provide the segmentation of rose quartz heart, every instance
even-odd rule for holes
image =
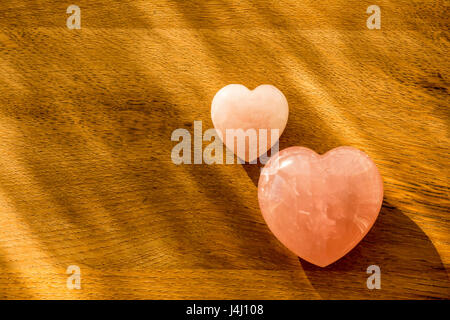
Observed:
[[[257,159],[274,145],[283,131],[287,122],[289,109],[287,101],[282,92],[272,85],[262,85],[251,91],[244,86],[239,84],[230,84],[219,90],[213,99],[211,109],[211,115],[213,124],[219,136],[228,148],[232,151],[241,159],[247,162],[251,162]],[[237,130],[242,129],[244,133],[249,129],[254,129],[256,140],[246,138],[245,148],[241,149],[237,148],[237,139],[227,139],[226,130]],[[267,144],[262,143],[263,147],[259,147],[260,129],[266,129],[266,138]],[[277,139],[271,139],[272,129],[278,129],[279,133]]]
[[[264,218],[273,234],[289,249],[297,255],[311,263],[323,267],[329,265],[342,257],[358,244],[371,228],[377,217],[383,201],[383,186],[382,179],[374,162],[364,153],[357,149],[345,146],[332,149],[322,156],[305,147],[291,147],[283,150],[271,158],[262,170],[258,187],[259,204]]]

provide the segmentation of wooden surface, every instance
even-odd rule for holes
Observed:
[[[83,298],[162,299],[177,298],[312,299],[449,298],[450,232],[449,215],[449,64],[448,1],[218,1],[73,1],[81,7],[81,30],[67,30],[66,2],[2,0],[0,4],[0,298]],[[323,152],[340,145],[349,145],[362,149],[374,159],[384,179],[385,197],[380,217],[365,239],[343,259],[324,269],[306,263],[285,249],[270,233],[261,216],[257,201],[258,165],[174,165],[171,161],[171,132],[178,128],[192,129],[193,120],[202,120],[204,129],[211,128],[210,104],[215,92],[228,83],[240,83],[252,88],[264,83],[274,84],[285,94],[290,105],[289,123],[281,138],[280,149],[299,144]],[[366,8],[373,3],[381,6],[381,30],[366,29]],[[381,290],[366,289],[366,268],[373,263],[381,268]],[[82,290],[68,290],[66,284],[68,265],[80,266]]]

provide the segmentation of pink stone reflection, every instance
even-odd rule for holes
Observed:
[[[383,186],[382,179],[374,162],[363,151],[350,147],[338,147],[322,155],[303,147],[292,147],[283,150],[270,159],[262,171],[259,181],[258,190],[259,203],[263,216],[271,231],[288,249],[309,262],[322,267],[329,265],[342,257],[358,244],[371,228],[377,217],[383,201]]]

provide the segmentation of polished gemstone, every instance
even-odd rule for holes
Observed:
[[[374,162],[363,152],[352,147],[343,146],[333,149],[322,155],[303,147],[291,147],[281,151],[270,159],[261,172],[258,188],[258,198],[263,217],[272,232],[284,245],[298,256],[309,262],[322,267],[329,265],[344,256],[362,240],[376,220],[383,201],[383,185],[381,176]]]
[[[219,136],[228,148],[232,151],[241,159],[251,163],[267,151],[277,142],[287,123],[289,109],[287,100],[281,91],[271,85],[263,85],[251,90],[240,84],[231,84],[226,86],[217,92],[212,102],[211,111],[212,122]],[[236,132],[239,131],[243,137],[245,145],[243,148],[238,148],[239,138],[237,135],[233,135],[232,131]]]

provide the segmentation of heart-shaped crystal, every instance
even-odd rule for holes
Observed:
[[[322,155],[303,147],[290,147],[273,156],[262,170],[258,186],[258,195],[260,207],[264,218],[271,231],[285,246],[297,255],[309,262],[322,267],[329,265],[344,256],[362,240],[374,223],[381,208],[383,197],[383,185],[381,176],[375,164],[363,151],[350,147],[338,147]]]
[[[219,136],[227,147],[232,151],[242,160],[249,162],[255,161],[259,157],[264,154],[277,142],[285,127],[287,122],[289,109],[287,101],[282,92],[272,85],[263,85],[259,86],[253,90],[249,90],[245,86],[238,84],[231,84],[226,86],[217,92],[212,102],[211,111],[212,122]],[[241,136],[244,147],[240,148],[239,143]]]

